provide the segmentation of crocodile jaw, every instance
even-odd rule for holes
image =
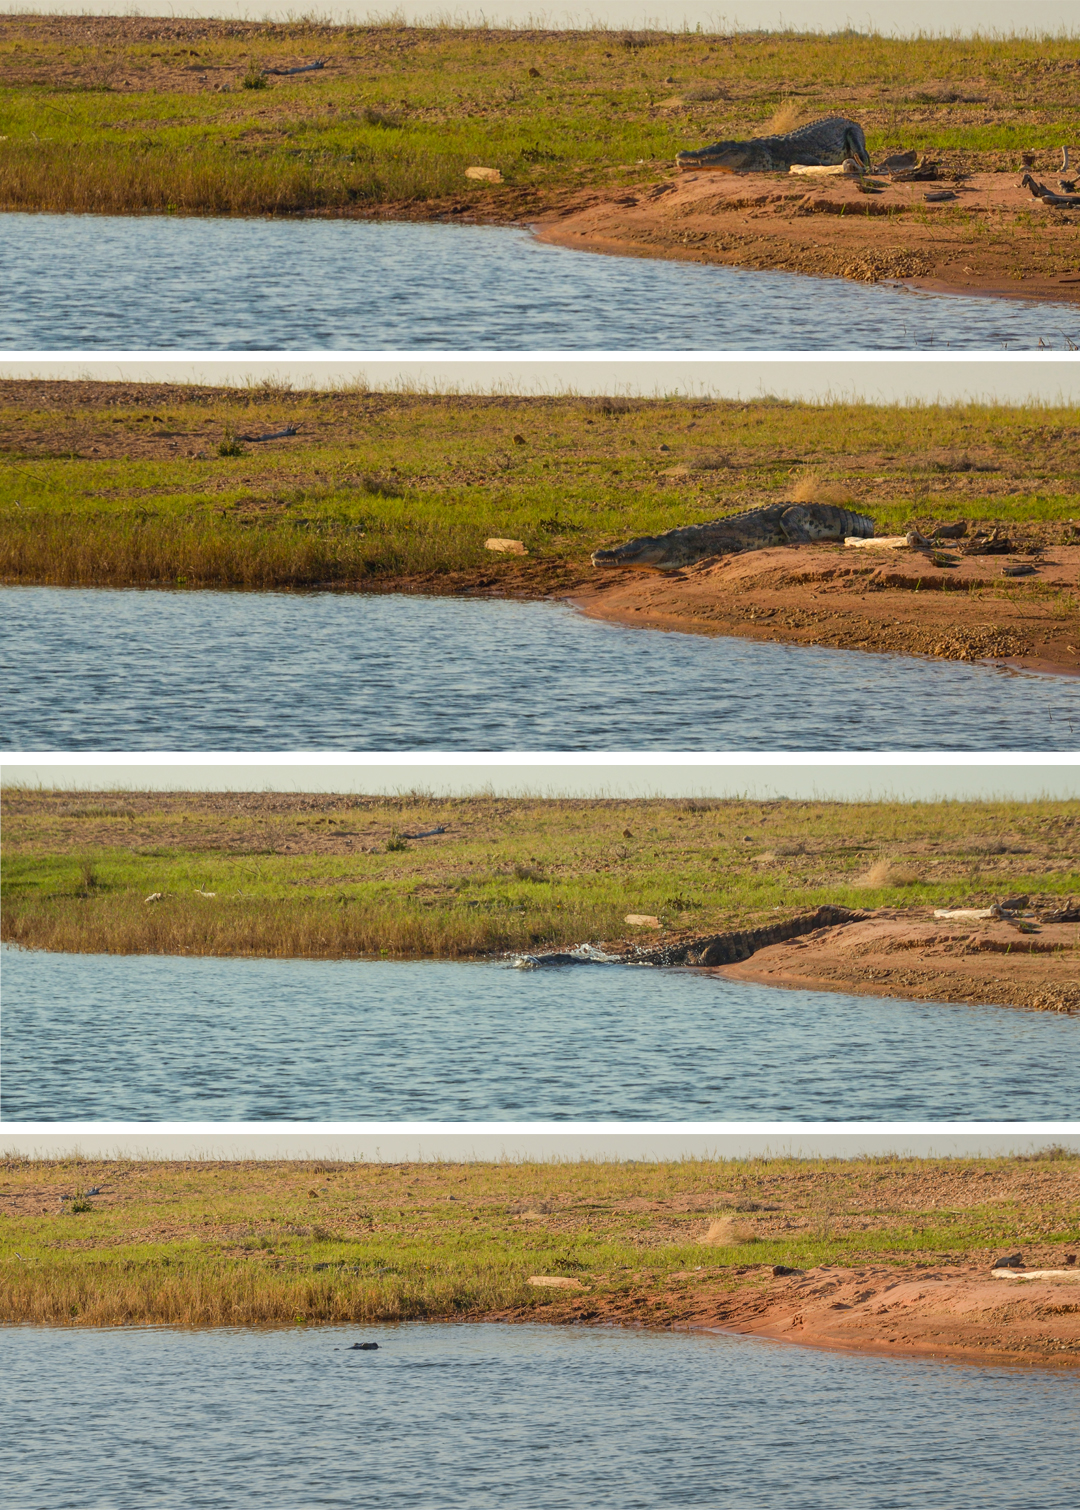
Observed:
[[[708,148],[697,151],[679,151],[676,157],[676,167],[682,171],[701,170],[718,171],[734,174],[739,172],[746,162],[747,152],[745,147],[712,152]]]
[[[654,543],[642,547],[631,552],[625,547],[617,547],[611,550],[598,550],[592,554],[591,561],[594,567],[605,569],[615,569],[626,568],[648,570],[665,570],[665,558],[667,553],[664,547]]]

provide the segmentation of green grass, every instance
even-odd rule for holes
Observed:
[[[979,905],[1016,889],[1048,898],[1080,893],[1077,858],[1078,802],[886,803],[399,798],[114,793],[102,798],[9,790],[4,794],[3,938],[28,947],[87,952],[336,957],[362,956],[468,958],[499,951],[658,935],[625,925],[629,912],[658,916],[666,928],[703,934],[741,928],[820,905]],[[865,874],[880,860],[895,862],[898,878],[870,882]],[[400,837],[441,825],[447,833],[419,842]]]
[[[30,17],[0,18],[0,135],[7,136],[0,162],[0,205],[8,209],[236,214],[362,213],[392,204],[400,209],[463,194],[497,209],[533,195],[541,200],[582,187],[653,177],[684,146],[762,131],[778,107],[795,104],[807,117],[843,111],[865,121],[871,151],[915,144],[928,151],[962,152],[980,166],[1013,166],[1020,148],[1057,149],[1075,125],[1074,40],[1056,39],[894,39],[845,33],[836,35],[565,32],[207,22]],[[498,167],[507,182],[494,194],[464,180],[471,163]],[[326,69],[289,78],[266,76],[265,69],[325,58]],[[703,88],[721,98],[694,101]]]
[[[1049,1151],[1029,1159],[687,1160],[677,1163],[504,1163],[500,1164],[168,1163],[4,1160],[0,1185],[11,1209],[0,1234],[0,1320],[68,1325],[170,1324],[203,1325],[285,1324],[478,1316],[502,1307],[539,1318],[562,1297],[527,1285],[530,1274],[574,1276],[595,1300],[636,1303],[645,1319],[661,1324],[697,1285],[727,1291],[763,1283],[770,1264],[919,1264],[991,1259],[996,1248],[1075,1242],[1077,1159]],[[730,1215],[743,1228],[719,1246],[702,1244],[712,1220]]]
[[[0,580],[70,584],[373,588],[457,574],[491,583],[532,577],[547,591],[547,572],[589,574],[588,557],[598,546],[788,497],[807,473],[844,488],[884,533],[945,516],[1015,525],[1068,520],[1080,513],[1075,476],[1080,453],[1076,408],[904,407],[656,400],[596,402],[573,397],[533,398],[200,389],[9,383],[0,388],[0,445],[10,461],[0,472]],[[275,430],[290,422],[300,427],[293,441],[240,445],[242,455],[219,455],[237,435]],[[489,535],[523,540],[529,557],[497,557],[483,547]],[[690,470],[678,480],[662,475],[679,464]]]

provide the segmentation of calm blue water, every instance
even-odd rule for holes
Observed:
[[[668,349],[687,350],[1032,348],[1080,341],[1080,309],[1073,305],[924,294],[834,279],[593,254],[539,244],[527,231],[512,228],[329,220],[306,221],[17,214],[0,214],[0,260],[5,288],[0,306],[0,346],[17,349],[473,349]]]
[[[992,667],[637,629],[588,619],[565,605],[402,596],[246,594],[20,587],[0,589],[0,693],[4,747],[17,750],[755,750],[1075,750],[1080,744],[1080,678],[1019,675]]]
[[[521,973],[501,963],[309,961],[55,954],[4,949],[2,1111],[7,1120],[782,1120],[1047,1120],[1071,1118],[1080,1102],[1080,1019],[997,1007],[931,1004],[774,988],[689,972],[594,965]]]
[[[1076,1444],[1080,1427],[1080,1377],[1064,1374],[843,1355],[733,1336],[539,1326],[417,1325],[253,1331],[3,1329],[0,1389],[5,1425],[0,1461],[13,1506],[50,1510],[309,1510],[319,1507],[382,1510],[654,1510],[958,1510],[1075,1510]],[[347,1352],[357,1339],[379,1341],[378,1352]]]

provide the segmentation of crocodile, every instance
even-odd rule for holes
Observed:
[[[713,967],[743,961],[761,949],[824,929],[866,919],[869,913],[827,904],[811,912],[749,930],[737,930],[678,942],[651,949],[637,948],[625,958],[627,963],[658,966]]]
[[[760,137],[742,141],[722,141],[694,151],[677,152],[676,165],[682,171],[708,169],[739,173],[787,172],[793,166],[825,166],[838,165],[851,158],[868,172],[871,166],[862,128],[858,123],[842,117],[830,117],[806,125],[788,133]]]
[[[867,516],[828,504],[799,504],[782,502],[695,525],[680,527],[654,537],[641,537],[610,549],[599,549],[591,555],[592,564],[597,567],[669,571],[682,569],[706,558],[789,544],[803,544],[822,539],[871,538],[875,533],[874,521]]]
[[[558,967],[590,961],[638,966],[661,966],[713,967],[745,960],[760,949],[823,929],[866,919],[868,913],[828,904],[813,911],[749,930],[739,930],[682,940],[653,948],[634,946],[619,956],[606,954],[587,944],[572,952],[553,952],[536,955],[509,955],[517,969]]]

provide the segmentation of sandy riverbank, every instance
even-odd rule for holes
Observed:
[[[867,195],[854,179],[710,172],[671,174],[634,190],[577,197],[537,220],[534,230],[541,241],[581,250],[849,278],[865,282],[892,281],[928,291],[1080,303],[1080,210],[1055,209],[1034,198],[1021,183],[1021,172],[977,172],[952,181],[900,182],[878,179],[881,189]],[[926,195],[946,191],[955,197],[943,202],[928,201]],[[1047,328],[1047,340],[1060,334]],[[1056,175],[1047,185],[1057,190]]]
[[[683,32],[331,25],[311,20],[278,25],[232,19],[13,15],[0,19],[0,82],[13,103],[0,164],[0,205],[7,210],[62,213],[328,216],[538,225],[542,238],[593,251],[689,259],[981,294],[1076,302],[1080,299],[1078,212],[1046,207],[1020,185],[1024,158],[1052,191],[1059,187],[1063,144],[1075,140],[1075,50],[1066,38],[888,39],[843,32],[826,39],[794,32],[718,35]],[[720,140],[744,139],[839,113],[863,125],[873,160],[914,149],[937,164],[935,180],[892,184],[867,194],[834,178],[675,172],[676,153]],[[1047,339],[1062,345],[1062,330],[1048,326]]]
[[[967,556],[946,552],[953,564],[937,568],[928,556],[914,550],[856,550],[827,542],[808,546],[778,547],[701,563],[682,572],[598,572],[592,584],[574,591],[570,600],[589,616],[634,625],[797,644],[931,656],[964,661],[994,661],[1031,671],[1080,674],[1080,603],[1075,594],[1080,568],[1080,545],[1050,544],[1041,555]],[[1004,578],[1003,566],[1030,561],[1038,567],[1035,576]]]
[[[1033,1010],[1080,1013],[1080,923],[1027,923],[1038,930],[1028,934],[1007,920],[952,921],[935,919],[931,908],[883,908],[871,916],[763,948],[742,962],[718,967],[717,974],[779,987],[837,990],[880,997],[1017,1006]]]
[[[675,1274],[659,1289],[617,1297],[568,1294],[538,1313],[535,1308],[496,1315],[489,1319],[657,1326],[728,1331],[778,1341],[838,1350],[988,1363],[1080,1367],[1080,1271],[1034,1280],[994,1278],[984,1265],[824,1265],[790,1275],[774,1275],[771,1266],[746,1267],[737,1272],[735,1284],[716,1271]],[[1067,1251],[1058,1245],[1041,1247],[1036,1258],[1025,1252],[1025,1262],[1039,1269],[1066,1268],[1068,1256],[1076,1257],[1076,1243]]]
[[[457,1319],[680,1328],[715,1327],[783,1340],[861,1351],[1073,1366],[1080,1360],[1080,1284],[1071,1278],[1024,1282],[991,1278],[999,1259],[1019,1254],[1028,1269],[1067,1269],[1080,1253],[1077,1158],[1050,1146],[1029,1156],[999,1159],[913,1158],[638,1161],[407,1163],[275,1161],[4,1160],[0,1165],[0,1317],[9,1322],[83,1327],[139,1324],[230,1326]]]

